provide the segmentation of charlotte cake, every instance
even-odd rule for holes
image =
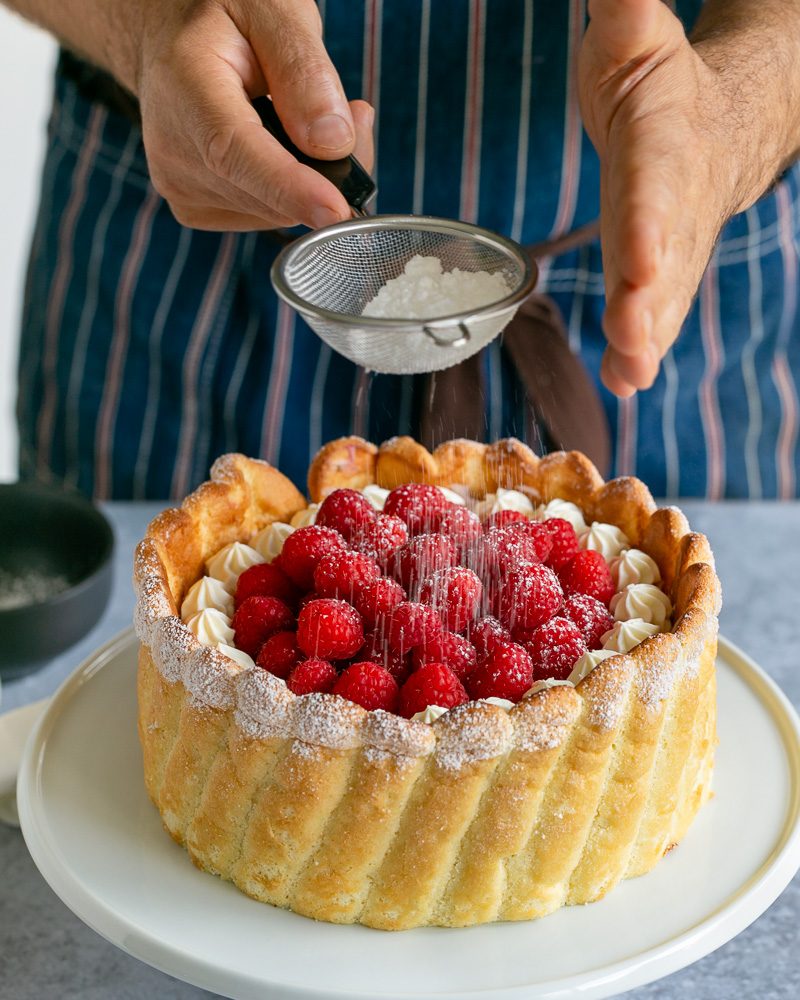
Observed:
[[[513,438],[487,446],[459,439],[430,452],[407,437],[379,446],[350,437],[324,446],[309,469],[310,505],[281,473],[262,462],[231,454],[215,463],[210,481],[152,522],[136,553],[139,727],[147,789],[169,832],[199,867],[231,881],[251,897],[322,920],[388,929],[533,919],[560,907],[599,899],[622,878],[642,875],[679,842],[710,791],[715,742],[715,658],[720,589],[708,543],[675,507],[658,509],[643,483],[628,477],[605,482],[578,452],[539,457]]]

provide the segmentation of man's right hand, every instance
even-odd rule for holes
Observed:
[[[133,85],[141,105],[144,143],[153,185],[166,200],[178,221],[192,228],[227,231],[265,229],[303,224],[315,229],[350,217],[350,209],[340,192],[317,172],[297,162],[264,128],[249,99],[270,93],[282,123],[295,144],[312,157],[332,160],[354,152],[369,171],[373,160],[371,107],[364,101],[348,101],[322,41],[320,16],[312,0],[190,0],[178,4],[146,3],[140,19],[142,37],[135,69],[118,75]]]

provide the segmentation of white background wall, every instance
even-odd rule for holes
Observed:
[[[15,479],[17,449],[14,416],[17,346],[22,290],[27,253],[35,212],[46,122],[50,104],[51,76],[55,55],[55,44],[49,37],[0,6],[0,481]]]

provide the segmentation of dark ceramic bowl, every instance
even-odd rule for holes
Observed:
[[[0,675],[4,678],[19,676],[36,668],[70,647],[87,633],[99,619],[107,604],[111,588],[113,532],[106,518],[93,504],[78,494],[30,483],[0,484]]]

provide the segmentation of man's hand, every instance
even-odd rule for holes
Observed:
[[[661,360],[678,335],[724,222],[759,197],[798,141],[779,100],[769,101],[774,87],[786,87],[786,67],[768,69],[776,50],[770,50],[768,59],[747,49],[748,32],[778,35],[789,30],[774,20],[759,24],[747,21],[756,0],[734,0],[707,4],[716,20],[707,37],[692,47],[679,21],[661,0],[589,0],[590,21],[580,55],[580,94],[583,119],[601,160],[601,234],[607,302],[603,325],[608,344],[602,367],[602,380],[616,395],[627,396],[654,383]],[[724,15],[728,17],[729,38],[718,20]],[[781,5],[773,0],[765,0],[760,10]],[[785,147],[769,135],[770,124]]]
[[[364,101],[347,102],[339,78],[323,46],[318,8],[312,0],[194,0],[185,4],[150,4],[152,13],[145,17],[140,59],[134,73],[134,86],[141,103],[144,141],[152,180],[181,224],[202,229],[247,230],[306,224],[314,229],[350,217],[350,208],[338,190],[313,169],[299,164],[264,128],[248,99],[268,93],[290,137],[307,155],[332,160],[354,152],[369,170],[372,164],[372,110]]]
[[[340,192],[317,172],[298,163],[262,126],[249,100],[269,93],[287,132],[298,147],[316,159],[336,159],[354,152],[369,171],[373,165],[372,110],[364,101],[348,102],[322,41],[320,17],[315,0],[58,0],[0,0],[53,32],[72,50],[108,71],[140,99],[145,147],[153,183],[181,223],[196,228],[216,230],[266,229],[303,223],[314,229],[350,217],[350,209]]]

